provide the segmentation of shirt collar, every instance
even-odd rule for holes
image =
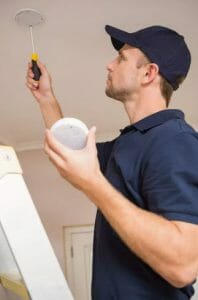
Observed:
[[[121,134],[131,131],[135,129],[140,131],[142,132],[150,129],[164,123],[165,122],[171,119],[184,119],[184,114],[181,110],[175,109],[166,109],[161,111],[160,111],[146,117],[139,121],[120,130],[121,132]]]

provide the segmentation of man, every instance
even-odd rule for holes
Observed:
[[[160,26],[153,26],[133,33],[129,33],[107,25],[106,30],[111,37],[113,45],[118,52],[118,56],[107,66],[108,74],[106,86],[106,94],[110,97],[122,102],[130,120],[130,125],[123,129],[118,137],[112,141],[95,145],[95,127],[91,128],[88,135],[87,144],[83,150],[75,151],[64,147],[54,139],[49,130],[46,131],[45,151],[62,176],[74,186],[83,192],[98,207],[95,228],[92,291],[92,300],[183,300],[190,299],[193,293],[192,285],[198,273],[198,134],[185,122],[183,113],[178,110],[167,109],[172,92],[177,89],[187,74],[190,66],[190,53],[182,36],[170,29]],[[39,103],[47,129],[56,121],[63,116],[52,90],[50,77],[44,65],[39,63],[42,75],[39,83],[34,82],[30,64],[28,72],[27,85]]]

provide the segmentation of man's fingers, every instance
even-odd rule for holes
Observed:
[[[33,79],[29,77],[26,77],[27,82],[30,86],[31,85],[35,87],[38,87],[39,83]]]
[[[36,91],[37,89],[37,87],[30,85],[32,84],[26,83],[26,86],[32,91]]]
[[[36,90],[38,87],[39,83],[33,79],[34,75],[31,68],[32,66],[31,62],[30,64],[29,62],[28,67],[26,79],[26,83],[27,87],[31,89],[32,90]]]
[[[45,141],[44,148],[45,153],[47,154],[50,160],[58,169],[62,169],[63,167],[64,162],[62,158],[53,151],[49,146],[47,141]]]
[[[33,78],[34,77],[34,73],[33,73],[32,69],[28,69],[27,73],[27,77]]]
[[[67,160],[67,154],[68,156],[71,152],[72,151],[68,148],[64,146],[54,138],[54,137],[50,131],[51,130],[46,129],[46,141],[48,145],[53,151],[54,152],[63,159],[66,160]]]

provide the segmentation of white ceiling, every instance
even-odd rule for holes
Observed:
[[[106,64],[116,54],[111,45],[110,40],[104,30],[105,23],[131,31],[152,25],[163,25],[173,28],[185,36],[192,54],[192,66],[188,77],[179,91],[175,93],[171,106],[183,109],[189,122],[198,128],[197,96],[198,60],[198,53],[197,49],[198,41],[197,35],[198,21],[198,0],[192,0],[104,0],[82,0],[36,0],[32,1],[22,0],[0,0],[0,55],[1,59],[0,72],[0,141],[10,144],[18,150],[22,149],[33,148],[41,144],[43,137],[43,124],[37,104],[25,86],[26,65],[31,55],[31,43],[28,29],[17,25],[14,19],[16,12],[23,8],[33,8],[39,10],[45,18],[45,23],[34,30],[35,43],[41,59],[47,66],[53,78],[54,90],[66,116],[79,118],[89,126],[97,125],[99,135],[110,135],[118,132],[119,128],[127,125],[128,121],[120,104],[109,99],[105,96],[104,89],[106,77]]]

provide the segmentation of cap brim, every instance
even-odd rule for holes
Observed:
[[[132,45],[130,46],[138,47],[138,44],[136,39],[134,35],[133,37],[133,34],[127,32],[119,29],[115,27],[108,25],[106,25],[105,28],[106,32],[110,35],[112,43],[115,49],[119,51],[124,45],[125,44]]]

